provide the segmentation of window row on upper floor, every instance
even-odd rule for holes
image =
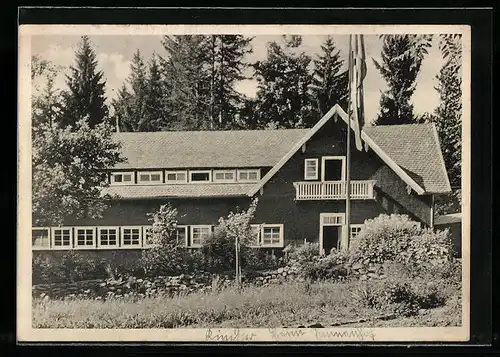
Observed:
[[[261,178],[261,174],[260,169],[212,169],[208,170],[166,170],[144,171],[110,172],[110,185],[155,184],[175,184],[198,183],[237,183],[235,182],[245,183],[258,182]]]

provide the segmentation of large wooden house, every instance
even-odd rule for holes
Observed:
[[[346,143],[347,115],[339,106],[335,106],[311,129],[180,132],[116,133],[127,161],[109,170],[109,186],[102,192],[116,197],[100,220],[67,221],[63,226],[33,228],[33,249],[58,250],[80,249],[103,253],[125,249],[140,250],[148,247],[147,233],[151,223],[147,214],[168,201],[179,211],[177,235],[187,247],[198,248],[217,224],[218,219],[239,207],[245,209],[254,197],[258,197],[258,206],[252,226],[255,232],[255,247],[274,249],[277,253],[290,242],[318,241],[322,252],[329,252],[332,247],[339,247],[342,233],[354,237],[360,230],[365,220],[373,218],[382,213],[408,214],[412,219],[426,226],[433,226],[433,212],[434,196],[451,192],[435,126],[431,124],[422,124],[364,127],[361,134],[364,150],[358,151],[352,144],[351,167],[351,209],[350,232],[346,232]]]

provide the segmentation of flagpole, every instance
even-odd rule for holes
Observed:
[[[350,165],[351,147],[351,115],[352,111],[351,94],[353,64],[352,47],[352,35],[349,35],[349,48],[348,67],[349,73],[348,94],[349,92],[348,101],[348,113],[347,128],[346,151],[346,182],[345,180],[346,188],[346,197],[345,220],[345,225],[346,231],[343,235],[344,240],[342,243],[342,250],[347,251],[349,246],[350,226]]]

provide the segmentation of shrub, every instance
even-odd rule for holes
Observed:
[[[314,258],[319,256],[319,243],[315,242],[314,243],[306,242],[303,244],[298,246],[294,243],[291,243],[284,248],[284,252],[287,260],[290,261],[296,261],[301,262],[312,261]]]
[[[303,263],[302,273],[305,278],[313,281],[324,280],[341,280],[348,276],[348,272],[344,265],[346,258],[344,254],[338,250],[334,250],[327,256],[320,259],[315,259],[312,261]]]
[[[108,276],[106,269],[106,261],[86,257],[75,251],[69,250],[60,259],[38,254],[33,257],[32,268],[32,284],[55,283],[63,283],[103,278]]]

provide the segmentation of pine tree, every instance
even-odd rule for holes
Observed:
[[[88,37],[83,35],[80,47],[76,52],[76,66],[70,66],[71,75],[67,75],[67,84],[70,90],[63,92],[63,97],[64,107],[60,121],[60,125],[64,127],[68,125],[74,126],[79,118],[87,117],[90,128],[106,120],[108,116],[108,109],[105,100],[105,81],[103,78],[103,72],[97,70],[97,63],[95,51],[91,48],[91,43]]]
[[[348,71],[341,71],[343,62],[340,58],[340,52],[336,47],[332,38],[329,35],[321,47],[322,52],[314,61],[314,76],[312,80],[312,87],[313,97],[316,103],[319,118],[325,115],[336,103],[346,109],[346,102],[348,91]]]
[[[375,67],[379,70],[382,76],[386,81],[389,88],[383,92],[380,102],[380,112],[374,124],[380,125],[407,124],[417,122],[413,112],[413,105],[410,100],[416,88],[416,79],[420,69],[422,61],[430,44],[428,36],[406,35],[383,35],[382,60],[381,64],[373,59]]]
[[[290,38],[284,37],[285,44],[282,46],[276,42],[269,42],[266,60],[254,64],[258,83],[258,87],[255,111],[252,115],[257,121],[256,127],[272,127],[283,128],[306,127],[314,125],[318,119],[314,112],[309,88],[312,81],[312,76],[308,68],[311,58],[303,52],[298,54],[293,52],[301,43],[301,36],[294,36]]]

